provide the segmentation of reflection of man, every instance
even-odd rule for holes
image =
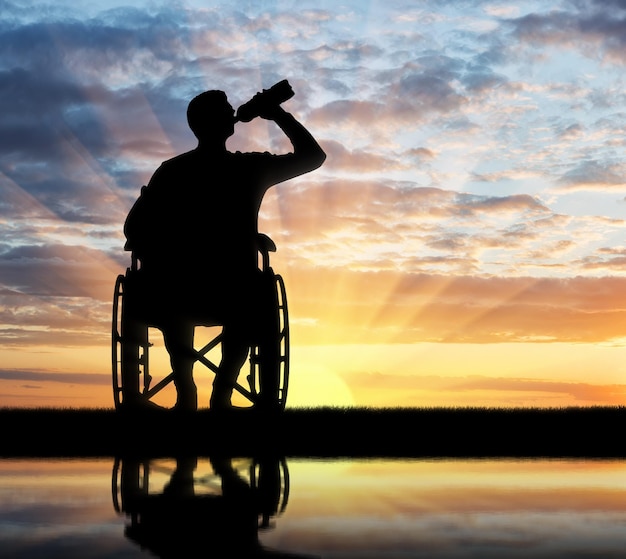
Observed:
[[[257,557],[265,555],[258,538],[258,518],[253,490],[236,472],[228,458],[219,458],[220,471],[214,471],[224,486],[226,482],[222,474],[237,481],[237,490],[222,490],[221,494],[203,491],[196,493],[194,475],[198,459],[194,456],[178,456],[176,460],[176,468],[161,494],[149,492],[149,486],[143,486],[132,499],[123,501],[130,507],[124,510],[131,518],[131,524],[125,528],[125,536],[162,559],[173,559],[193,557]],[[135,478],[135,484],[127,484],[122,490],[139,489],[139,479]],[[130,464],[124,466],[136,474],[138,468],[129,460]]]
[[[167,161],[158,168],[128,216],[124,229],[128,242],[127,246],[141,260],[143,273],[147,280],[150,308],[154,313],[153,322],[161,328],[171,361],[177,393],[176,408],[193,411],[197,408],[197,392],[192,374],[194,325],[223,324],[222,357],[213,386],[211,408],[229,408],[234,382],[248,354],[255,314],[257,265],[257,220],[261,201],[266,190],[273,185],[318,168],[326,158],[323,150],[305,128],[278,105],[263,107],[260,116],[276,123],[293,144],[293,153],[284,154],[228,152],[225,143],[234,132],[234,111],[223,91],[207,91],[192,99],[187,110],[188,123],[198,140],[197,148]]]
[[[259,558],[306,559],[306,556],[271,550],[261,546],[259,531],[273,526],[269,521],[285,509],[289,487],[285,484],[288,477],[287,463],[277,457],[266,457],[253,463],[249,478],[245,478],[245,471],[235,468],[232,458],[223,455],[208,457],[215,476],[195,477],[198,459],[190,454],[176,457],[176,467],[161,494],[150,491],[151,467],[150,461],[126,457],[122,462],[120,485],[123,512],[131,519],[125,530],[125,536],[161,559],[174,559],[194,557],[229,558]]]

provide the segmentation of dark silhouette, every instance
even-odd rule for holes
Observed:
[[[235,466],[231,458],[222,456],[209,457],[213,474],[196,476],[198,460],[195,456],[184,455],[176,458],[176,466],[162,492],[150,487],[151,475],[164,472],[164,468],[147,459],[127,458],[116,460],[113,473],[113,498],[115,510],[126,514],[131,522],[125,527],[125,536],[162,559],[186,557],[305,557],[266,549],[259,543],[258,531],[272,528],[271,520],[284,511],[287,504],[289,488],[287,464],[285,460],[273,457],[251,460],[249,466],[244,460],[244,468]]]
[[[141,263],[142,288],[148,320],[162,331],[171,362],[177,394],[176,409],[197,410],[197,391],[192,372],[196,355],[193,350],[194,327],[198,325],[219,325],[223,327],[221,342],[222,356],[213,385],[210,408],[229,408],[237,377],[255,337],[263,329],[260,290],[261,281],[257,261],[259,235],[257,227],[258,214],[264,194],[271,186],[318,168],[325,160],[325,153],[308,131],[279,105],[290,93],[290,85],[284,80],[273,89],[258,94],[239,110],[242,114],[237,117],[224,92],[215,90],[202,93],[189,102],[187,114],[188,124],[198,140],[197,148],[162,163],[154,174],[128,215],[124,229],[128,248]],[[229,152],[225,142],[233,134],[236,120],[249,120],[256,115],[274,121],[293,144],[293,153],[283,154]]]
[[[626,458],[626,448],[621,437],[615,435],[615,427],[626,423],[626,405],[558,408],[364,408],[292,408],[279,415],[258,414],[255,410],[216,415],[207,410],[192,414],[173,414],[164,410],[157,410],[134,417],[107,409],[37,408],[0,408],[0,423],[5,426],[0,447],[0,457],[66,457],[105,456],[125,453],[166,456],[188,453],[206,453],[209,444],[212,452],[236,456],[259,455],[271,451],[281,455],[304,458],[345,457],[376,458],[447,456],[468,457],[504,456],[531,457]],[[424,429],[424,425],[436,425],[437,429]],[[419,438],[409,435],[420,432]]]

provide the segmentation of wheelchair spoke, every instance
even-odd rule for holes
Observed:
[[[215,347],[221,343],[222,339],[222,334],[219,334],[210,342],[201,349],[202,350],[197,351],[197,353],[203,356],[210,351]]]
[[[246,389],[238,383],[236,382],[234,386],[234,389],[241,394],[247,398],[250,402],[254,403],[256,398],[256,394],[254,394]]]
[[[174,374],[175,373],[171,372],[153,387],[149,390],[143,393],[146,397],[150,398],[162,390],[166,386],[173,381]]]
[[[200,351],[194,350],[194,353],[197,360],[208,368],[216,374],[218,370],[218,366],[205,357],[204,358],[204,354]]]

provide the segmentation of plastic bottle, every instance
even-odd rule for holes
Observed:
[[[250,100],[237,109],[236,117],[236,121],[248,122],[257,117],[264,108],[279,105],[294,96],[294,92],[287,79],[277,83],[268,89],[264,89],[263,91],[258,93]]]

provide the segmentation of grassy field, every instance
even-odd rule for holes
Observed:
[[[131,454],[155,456],[224,454],[246,456],[268,453],[299,457],[554,457],[625,457],[626,449],[622,429],[626,423],[626,407],[581,407],[577,408],[526,408],[504,409],[466,408],[323,408],[289,409],[281,414],[268,416],[249,410],[216,413],[203,409],[196,414],[182,415],[169,411],[153,411],[140,414],[128,414],[102,409],[0,409],[1,432],[0,457],[23,456],[111,456]]]

